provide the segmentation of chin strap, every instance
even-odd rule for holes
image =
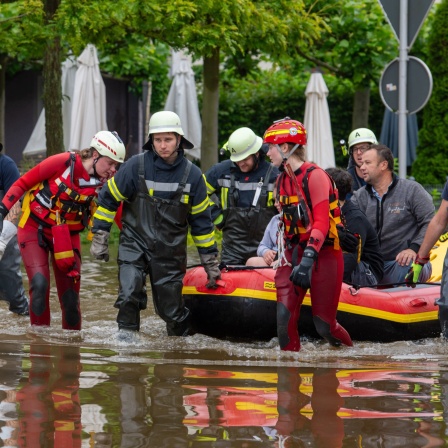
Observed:
[[[96,168],[96,164],[98,161],[101,156],[102,158],[101,154],[97,159],[94,159],[93,164],[94,177],[98,178],[99,180],[98,172],[97,174]]]
[[[283,160],[283,164],[285,164],[289,158],[296,150],[300,145],[299,144],[295,144],[291,151],[285,155],[281,150],[279,145],[277,144],[275,145],[277,150],[281,156]]]

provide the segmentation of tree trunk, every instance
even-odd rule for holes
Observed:
[[[212,56],[204,58],[203,67],[203,80],[204,84],[203,91],[202,122],[201,164],[201,168],[203,172],[207,171],[210,167],[218,162],[218,120],[219,98],[219,47],[213,51]]]
[[[48,41],[43,64],[43,77],[44,81],[43,92],[43,101],[45,109],[45,129],[47,152],[47,157],[64,151],[63,125],[62,110],[62,91],[61,80],[62,76],[61,61],[61,51],[60,40],[57,36]],[[44,6],[46,15],[47,23],[50,23],[59,6],[60,0],[46,0]]]
[[[0,58],[0,143],[5,146],[4,152],[5,154],[7,149],[5,145],[5,94],[6,72],[7,55],[2,55]]]
[[[364,88],[364,89],[356,91],[354,97],[353,109],[352,122],[352,129],[355,129],[363,127],[368,127],[369,112],[370,104],[370,88]]]

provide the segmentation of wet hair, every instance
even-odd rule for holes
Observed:
[[[372,144],[369,149],[370,150],[375,150],[377,153],[378,157],[380,161],[385,161],[387,162],[388,170],[392,172],[394,171],[394,158],[391,149],[386,146],[387,145],[379,144]]]
[[[292,155],[292,157],[296,157],[300,159],[301,161],[305,161],[305,147],[302,145],[298,145],[296,149]],[[289,152],[296,146],[296,143],[286,143],[288,144]]]
[[[353,178],[347,170],[340,168],[327,168],[326,171],[332,178],[334,181],[338,190],[339,198],[340,200],[345,201],[346,197],[352,190],[353,182]]]
[[[93,156],[93,151],[96,151],[96,149],[91,147],[90,148],[86,148],[78,151],[72,151],[79,154],[82,160],[86,160],[92,158]]]

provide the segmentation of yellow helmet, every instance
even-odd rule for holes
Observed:
[[[352,131],[349,136],[348,142],[349,150],[353,146],[359,143],[367,143],[376,144],[378,143],[375,134],[370,130],[366,128],[359,128]]]
[[[245,159],[250,155],[255,154],[260,150],[263,142],[262,138],[256,135],[251,129],[246,127],[242,127],[234,131],[229,138],[227,145],[227,149],[230,153],[230,159],[234,162],[238,162]]]

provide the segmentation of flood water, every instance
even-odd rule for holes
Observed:
[[[125,448],[250,447],[365,447],[446,447],[448,438],[448,344],[437,338],[411,342],[379,343],[359,342],[352,348],[331,348],[321,341],[305,340],[300,353],[284,353],[279,350],[277,341],[224,341],[198,334],[187,338],[167,337],[164,323],[149,309],[142,312],[142,327],[137,339],[129,343],[116,340],[116,310],[113,306],[117,289],[117,267],[113,256],[108,264],[91,260],[86,246],[82,272],[81,308],[83,315],[83,330],[79,332],[61,331],[61,315],[55,292],[52,293],[52,326],[47,328],[31,328],[28,318],[10,314],[6,303],[0,303],[0,446],[41,447],[121,447]],[[199,262],[193,249],[189,264]]]

